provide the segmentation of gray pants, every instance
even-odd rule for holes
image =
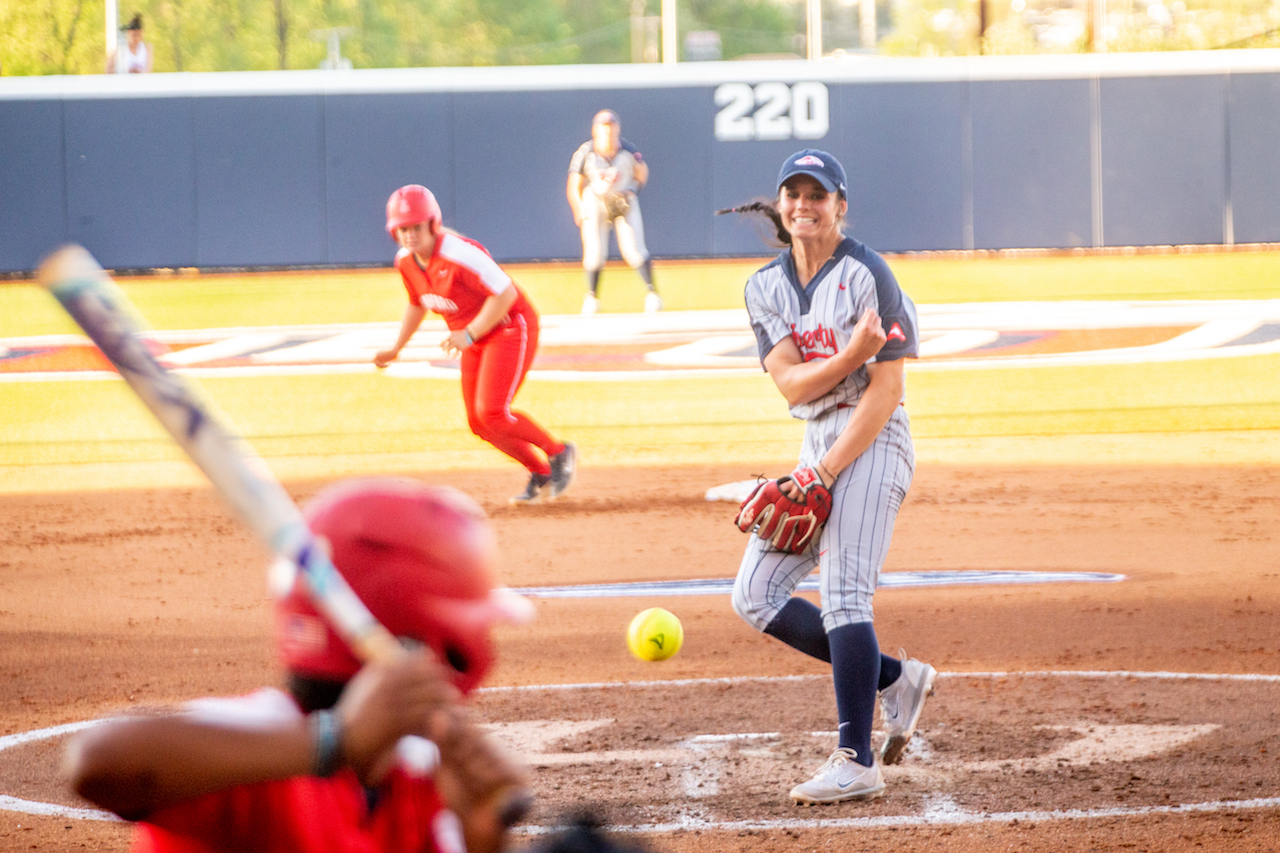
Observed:
[[[737,575],[732,597],[734,610],[756,629],[763,631],[792,596],[797,585],[815,568],[819,568],[823,626],[828,632],[842,625],[873,621],[872,597],[889,550],[895,520],[914,475],[914,452],[906,410],[899,406],[871,446],[839,475],[832,489],[833,509],[821,536],[807,553],[797,555],[775,550],[771,544],[752,534]],[[838,407],[808,422],[799,466],[811,466],[820,460],[847,423],[854,409]]]
[[[629,210],[625,217],[609,220],[603,202],[593,193],[589,191],[583,194],[582,201],[583,220],[580,227],[583,250],[583,266],[586,271],[597,271],[604,268],[608,255],[608,232],[611,227],[616,228],[619,252],[631,268],[639,268],[649,257],[645,240],[643,223],[639,201],[635,194],[629,194]]]

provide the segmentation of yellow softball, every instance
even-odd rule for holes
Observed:
[[[662,661],[674,656],[681,648],[683,640],[683,628],[679,619],[671,612],[662,608],[654,607],[638,613],[631,622],[627,634],[627,645],[637,658],[647,661]]]

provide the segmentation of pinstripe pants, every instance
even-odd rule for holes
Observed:
[[[832,512],[821,535],[807,553],[797,555],[776,550],[769,543],[752,534],[736,578],[732,599],[735,611],[758,630],[763,631],[792,596],[797,585],[816,567],[820,572],[821,605],[824,628],[828,632],[839,626],[873,621],[872,600],[880,572],[887,557],[896,517],[912,480],[914,469],[914,451],[905,407],[899,406],[873,444],[839,475],[832,489]],[[799,466],[813,466],[824,454],[849,421],[853,408],[835,408],[807,424]]]

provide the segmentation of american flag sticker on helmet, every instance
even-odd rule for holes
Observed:
[[[326,623],[318,617],[292,614],[281,625],[280,645],[286,652],[294,654],[321,654],[327,647],[328,629]]]

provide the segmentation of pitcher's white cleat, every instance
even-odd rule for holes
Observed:
[[[880,762],[886,765],[896,764],[912,738],[917,726],[927,697],[932,694],[937,673],[935,668],[914,658],[906,658],[903,651],[902,673],[894,683],[880,693],[880,702],[884,726],[887,736],[880,754]]]
[[[879,764],[866,767],[856,762],[856,751],[842,747],[837,749],[810,780],[792,789],[789,796],[798,804],[826,804],[855,799],[879,797],[886,789]]]

